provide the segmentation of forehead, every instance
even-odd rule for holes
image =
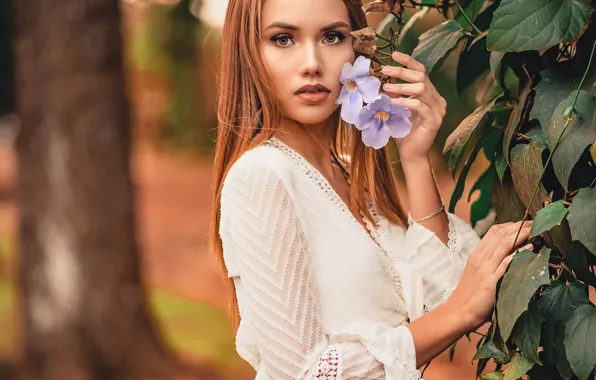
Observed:
[[[263,5],[262,14],[262,21],[263,27],[267,27],[270,23],[279,21],[284,22],[300,27],[308,28],[310,26],[315,27],[327,25],[334,22],[343,21],[349,24],[349,14],[343,0],[266,0]]]

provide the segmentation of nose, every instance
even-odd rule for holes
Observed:
[[[304,57],[302,73],[303,76],[320,76],[322,73],[322,63],[320,55],[320,52],[318,48],[318,44],[311,42],[304,45],[305,46],[303,54]]]

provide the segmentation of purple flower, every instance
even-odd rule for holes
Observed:
[[[342,105],[341,112],[341,118],[346,122],[354,125],[358,118],[358,114],[363,106],[364,102],[371,102],[378,97],[381,83],[376,77],[369,75],[371,60],[360,55],[353,64],[345,63],[341,72],[340,81],[343,85],[336,103]]]
[[[362,140],[366,146],[372,147],[375,149],[380,149],[388,143],[389,137],[402,138],[408,135],[411,130],[411,123],[409,119],[411,112],[409,109],[399,104],[392,103],[389,96],[381,94],[377,99],[370,103],[359,112],[358,119],[354,126],[362,132]]]

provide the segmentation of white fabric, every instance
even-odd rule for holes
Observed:
[[[478,242],[478,237],[470,227],[454,215],[450,215],[450,241],[447,247],[434,234],[417,223],[406,228],[392,224],[372,209],[378,227],[367,221],[370,235],[354,217],[323,176],[300,155],[274,137],[262,145],[244,154],[230,169],[222,188],[220,233],[228,275],[233,279],[242,319],[236,337],[237,352],[257,370],[256,379],[367,379],[412,380],[421,378],[416,366],[414,342],[406,324],[444,301],[456,286],[468,254]]]

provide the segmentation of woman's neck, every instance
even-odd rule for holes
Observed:
[[[323,122],[316,124],[304,125],[298,123],[292,119],[284,118],[278,127],[274,135],[283,142],[299,153],[320,171],[329,179],[334,179],[338,174],[332,165],[331,146],[334,136],[334,130],[331,118]]]

